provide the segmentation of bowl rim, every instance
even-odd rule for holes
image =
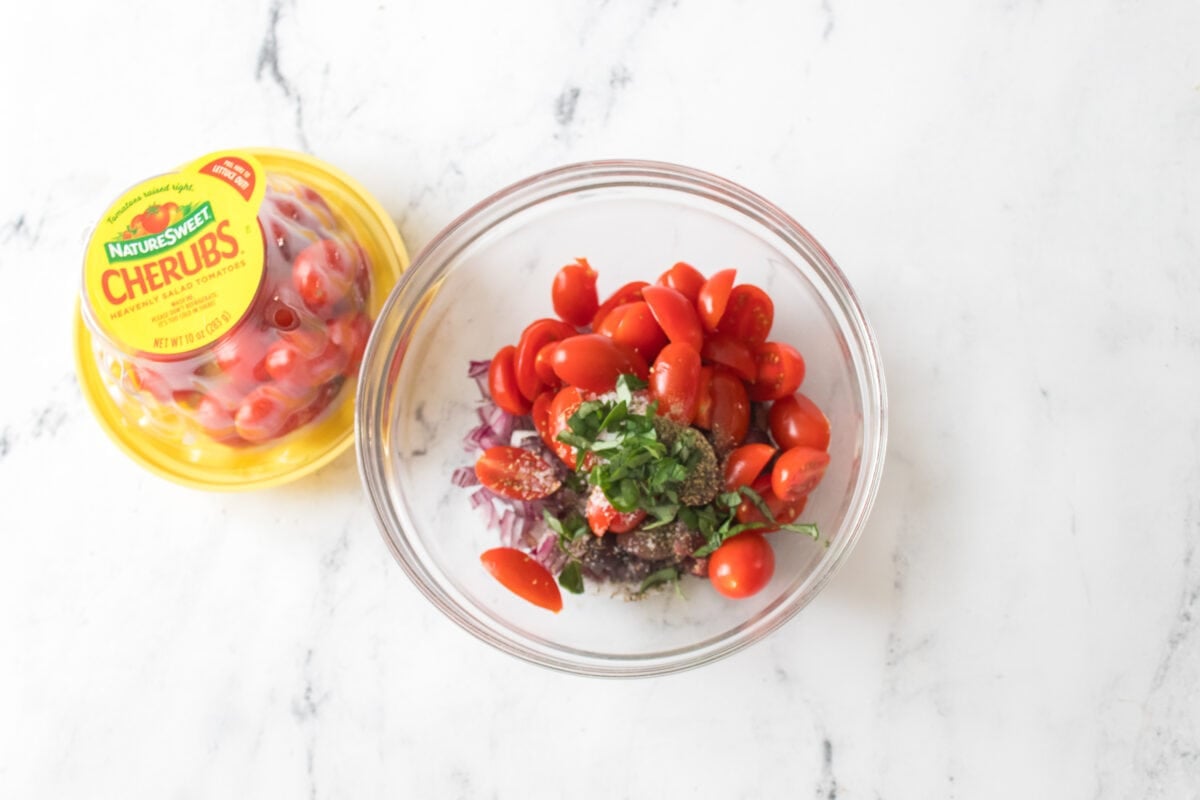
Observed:
[[[375,325],[365,352],[356,396],[355,437],[359,471],[376,523],[388,549],[420,592],[457,625],[491,646],[534,664],[565,673],[599,677],[646,677],[685,671],[727,657],[772,634],[807,606],[840,568],[862,534],[879,489],[886,454],[888,407],[882,360],[874,333],[857,297],[839,266],[819,242],[798,222],[772,202],[737,183],[705,171],[669,162],[634,159],[605,159],[576,162],[544,170],[495,191],[454,218],[424,246],[389,294],[376,320],[389,319],[406,290],[424,276],[430,262],[445,263],[508,218],[563,194],[630,185],[686,192],[726,206],[762,225],[800,254],[811,255],[810,263],[827,282],[851,326],[842,334],[855,339],[863,358],[857,363],[863,399],[879,410],[873,425],[864,417],[862,463],[855,481],[856,498],[810,585],[784,593],[757,617],[698,644],[635,656],[585,654],[575,649],[550,646],[554,653],[528,645],[544,641],[530,636],[521,641],[498,634],[458,606],[421,563],[404,552],[397,540],[411,536],[397,520],[398,535],[393,536],[383,509],[390,505],[381,463],[372,462],[370,454],[380,452],[381,399],[387,385],[384,379],[394,371],[397,349],[385,352],[380,325]],[[450,252],[442,253],[462,230],[478,223],[481,229]],[[408,308],[397,330],[404,329],[414,309]],[[502,211],[480,223],[482,215]],[[563,653],[587,655],[582,660]],[[383,368],[367,370],[378,362]],[[586,186],[573,185],[586,179]]]

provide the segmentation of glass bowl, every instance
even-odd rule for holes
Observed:
[[[773,204],[734,183],[690,168],[649,161],[599,161],[566,166],[534,176],[490,196],[453,222],[428,245],[397,284],[379,316],[366,352],[357,399],[356,430],[360,470],[386,544],[422,593],[456,623],[497,648],[546,667],[595,676],[646,676],[694,668],[746,647],[780,627],[816,596],[848,554],[864,528],[881,476],[886,436],[886,400],[880,356],[867,320],[843,274],[812,236]],[[687,261],[706,274],[736,266],[738,282],[756,283],[772,296],[777,314],[770,338],[796,345],[808,363],[803,390],[826,412],[832,426],[831,462],[823,482],[812,494],[801,520],[819,524],[823,541],[784,533],[772,534],[777,570],[767,588],[745,600],[727,600],[702,579],[684,578],[680,593],[659,590],[631,603],[610,585],[590,585],[583,595],[564,594],[564,610],[555,615],[511,595],[481,566],[479,554],[500,542],[468,500],[472,490],[452,485],[451,474],[476,458],[462,447],[464,435],[477,424],[478,391],[467,375],[469,361],[488,359],[535,318],[553,316],[549,286],[559,267],[585,256],[598,272],[601,300],[628,280],[653,280],[676,261]]]

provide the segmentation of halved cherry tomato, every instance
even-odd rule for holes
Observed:
[[[691,425],[696,415],[700,392],[701,363],[699,354],[688,344],[673,342],[662,349],[653,367],[650,384],[652,395],[658,402],[658,414],[686,426]]]
[[[551,408],[554,397],[554,392],[547,391],[539,394],[532,404],[531,415],[535,428],[543,442],[553,450],[555,445],[554,436],[551,431]]]
[[[734,491],[744,486],[751,486],[776,452],[776,448],[764,443],[753,443],[740,446],[732,451],[727,458],[723,470],[725,491]]]
[[[756,380],[749,386],[749,393],[752,400],[761,402],[781,399],[796,392],[802,383],[805,375],[805,363],[801,355],[790,345],[778,342],[766,342],[755,347],[755,359],[757,366]]]
[[[774,573],[775,561],[772,547],[760,534],[753,532],[746,532],[729,538],[711,555],[708,566],[710,582],[718,592],[728,597],[736,599],[748,597],[762,590],[769,582]]]
[[[752,382],[758,373],[752,346],[744,341],[724,333],[714,333],[705,338],[700,354],[704,359],[730,368],[746,381]]]
[[[548,345],[576,335],[577,331],[568,323],[557,319],[545,318],[533,322],[525,328],[516,347],[514,358],[514,366],[518,389],[527,400],[532,400],[551,383],[557,383],[557,380],[545,382],[537,372],[537,359],[541,350]]]
[[[703,333],[694,305],[680,291],[664,286],[648,286],[643,289],[643,295],[655,318],[670,341],[689,344],[698,354],[703,345]]]
[[[740,524],[761,523],[765,526],[754,532],[767,533],[778,530],[778,524],[789,524],[797,519],[807,504],[807,496],[786,500],[779,498],[771,489],[771,474],[764,473],[757,478],[752,485],[752,489],[760,496],[777,523],[773,526],[750,499],[744,499],[735,513]]]
[[[535,453],[519,447],[499,445],[486,449],[476,462],[475,472],[482,484],[492,491],[505,497],[520,500],[533,500],[545,497],[560,489],[561,481],[557,478],[553,467]]]
[[[588,325],[597,311],[599,305],[596,285],[597,273],[591,268],[586,259],[580,258],[576,263],[562,267],[555,276],[552,285],[552,302],[556,314],[571,325],[582,327]]]
[[[642,289],[650,284],[644,281],[633,281],[622,286],[601,304],[592,319],[591,323],[593,330],[597,329],[605,316],[618,306],[643,300]]]
[[[659,285],[670,287],[684,295],[694,305],[697,301],[700,290],[706,280],[703,274],[690,265],[684,262],[678,262],[660,276],[656,282]]]
[[[769,296],[759,287],[749,284],[743,284],[734,287],[729,295],[726,307],[717,327],[717,331],[728,334],[756,345],[765,342],[773,323],[774,305]]]
[[[698,398],[696,411],[693,421],[694,425],[705,430],[710,430],[712,426],[712,397],[711,386],[714,369],[709,366],[702,366],[698,377]]]
[[[618,343],[631,347],[648,362],[652,361],[667,342],[669,338],[655,319],[650,306],[644,301],[638,301],[618,306],[606,315],[597,327],[595,332],[608,336]]]
[[[750,401],[745,387],[741,379],[731,372],[718,368],[713,371],[710,387],[712,400],[711,425],[714,448],[720,453],[742,443],[748,431],[750,416]]]
[[[786,500],[802,497],[808,493],[821,481],[830,462],[830,456],[826,451],[805,447],[795,447],[784,451],[776,462],[772,472],[772,489],[776,496]]]
[[[595,535],[601,536],[608,531],[615,533],[627,533],[637,527],[647,516],[646,512],[640,508],[630,512],[619,512],[612,505],[599,486],[593,486],[589,494],[585,511],[588,524]]]
[[[573,386],[567,386],[555,395],[549,407],[547,424],[549,432],[548,443],[561,460],[571,469],[577,469],[577,453],[574,447],[557,439],[558,435],[569,428],[568,421],[583,403],[584,398],[579,389]],[[590,461],[594,461],[594,454],[589,452],[584,461],[586,467]],[[535,425],[537,420],[535,415]]]
[[[561,341],[556,347],[552,360],[554,371],[563,382],[591,392],[600,393],[611,391],[615,386],[617,378],[622,374],[634,374],[642,380],[646,379],[648,371],[645,361],[632,348],[624,347],[602,334],[583,334]]]
[[[526,553],[514,548],[500,547],[485,551],[480,558],[482,564],[504,587],[528,602],[556,613],[562,610],[562,596],[554,577],[547,569]]]
[[[701,321],[705,329],[710,332],[716,331],[726,308],[736,275],[736,269],[726,269],[713,274],[700,289],[697,300],[697,307]]]
[[[517,380],[514,362],[516,347],[507,344],[495,354],[489,367],[488,378],[489,393],[493,402],[508,413],[520,416],[529,413],[531,407],[529,402],[521,392]]]
[[[781,448],[808,447],[820,450],[828,450],[831,434],[830,423],[816,404],[801,392],[775,401],[768,412],[768,423],[773,438]]]

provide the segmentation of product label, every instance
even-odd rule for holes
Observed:
[[[264,273],[264,245],[257,215],[265,190],[262,168],[254,158],[245,153],[217,153],[204,157],[175,173],[151,179],[129,190],[112,205],[93,232],[85,257],[84,294],[93,319],[105,335],[121,346],[148,354],[171,355],[190,351],[214,341],[236,324],[254,300]]]

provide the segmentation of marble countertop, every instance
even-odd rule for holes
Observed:
[[[655,797],[980,798],[1200,798],[1200,47],[1200,6],[1190,0],[1069,2],[603,2],[468,4],[216,0],[212,3],[27,4],[7,11],[1,28],[0,327],[8,377],[0,409],[0,797],[13,798]],[[487,648],[440,615],[408,582],[377,534],[351,456],[290,487],[250,494],[210,496],[147,475],[110,444],[83,403],[71,366],[71,318],[85,233],[105,206],[130,183],[212,150],[249,143],[304,149],[356,175],[388,209],[415,254],[452,217],[497,188],[547,167],[599,157],[653,157],[725,175],[777,202],[818,236],[854,284],[882,345],[891,402],[889,458],[876,508],[859,546],[823,594],[795,620],[756,647],[690,674],[628,682],[581,679],[542,670]]]

